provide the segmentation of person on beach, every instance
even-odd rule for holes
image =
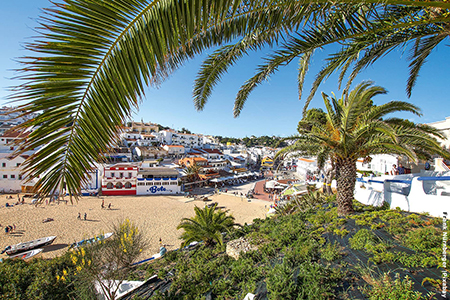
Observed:
[[[104,199],[102,199],[102,201],[101,208],[104,209]]]
[[[398,174],[400,175],[405,174],[405,169],[400,162],[399,165],[397,169],[398,170]]]
[[[84,220],[88,219],[87,218],[87,213],[84,213]]]
[[[111,203],[109,203],[108,208],[109,209],[111,209]]]
[[[79,211],[77,219],[81,220],[81,213]]]
[[[391,175],[398,175],[398,173],[399,175],[398,170],[395,164],[393,164],[393,166],[391,170]]]

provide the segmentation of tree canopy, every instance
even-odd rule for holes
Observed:
[[[290,153],[295,153],[299,155],[313,155],[317,157],[319,167],[323,166],[327,160],[336,169],[337,187],[337,201],[339,214],[344,215],[353,212],[353,196],[356,179],[356,163],[358,159],[377,154],[395,154],[404,155],[415,161],[419,158],[430,158],[433,153],[449,158],[449,153],[445,152],[435,138],[443,135],[436,129],[427,125],[417,124],[397,118],[386,118],[387,114],[403,111],[420,115],[420,110],[415,105],[400,101],[393,101],[377,106],[372,105],[372,98],[378,95],[387,93],[383,87],[373,86],[373,82],[363,82],[348,94],[338,98],[322,93],[323,99],[326,109],[326,123],[321,122],[319,118],[304,121],[308,128],[299,127],[299,135],[295,138],[295,143],[283,149],[277,153],[277,157]]]

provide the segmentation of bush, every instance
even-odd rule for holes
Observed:
[[[370,300],[382,300],[386,299],[407,300],[416,300],[425,299],[420,292],[414,291],[412,282],[407,275],[402,281],[397,273],[394,281],[389,275],[389,273],[384,273],[380,278],[376,279],[372,278],[370,281],[371,288],[364,290],[368,295]]]
[[[71,299],[70,295],[75,293],[75,288],[73,284],[73,278],[70,274],[74,271],[74,266],[67,255],[50,260],[34,259],[29,262],[17,259],[13,260],[7,259],[2,263],[0,263],[0,299],[5,300],[19,300],[48,299]]]

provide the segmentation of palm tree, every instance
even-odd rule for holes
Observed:
[[[18,78],[24,82],[15,89],[11,99],[20,103],[17,109],[25,115],[40,112],[39,116],[19,125],[18,130],[34,129],[23,141],[16,155],[35,149],[39,149],[22,165],[25,178],[37,178],[37,184],[43,197],[65,188],[70,195],[78,195],[87,172],[93,169],[92,161],[101,161],[110,148],[115,145],[122,126],[143,97],[143,90],[146,85],[156,86],[187,60],[211,47],[237,41],[214,52],[206,61],[200,72],[194,91],[196,108],[202,109],[217,82],[230,66],[247,53],[268,45],[280,45],[279,49],[267,58],[267,63],[260,67],[257,74],[243,85],[236,98],[235,115],[239,114],[250,92],[280,66],[299,57],[299,86],[300,92],[313,50],[329,44],[346,42],[346,46],[337,54],[317,77],[316,84],[336,69],[348,70],[352,62],[356,62],[355,72],[370,64],[387,51],[412,40],[417,41],[412,58],[415,75],[430,51],[447,36],[450,3],[443,1],[386,0],[381,4],[356,0],[323,1],[271,0],[226,0],[222,1],[162,0],[117,0],[113,1],[64,0],[43,11],[39,38],[25,46],[34,54],[21,59],[23,67]]]
[[[178,225],[177,229],[185,229],[181,237],[183,240],[182,247],[186,246],[195,241],[203,241],[207,247],[217,243],[222,246],[223,244],[222,233],[230,231],[233,226],[238,225],[233,221],[235,220],[233,216],[227,214],[227,212],[219,209],[216,212],[217,204],[210,207],[206,206],[203,210],[195,206],[195,216],[192,218],[183,218],[181,223]]]
[[[199,180],[199,173],[202,168],[202,166],[198,165],[195,162],[194,164],[187,166],[183,171],[184,174],[186,175],[188,183],[189,182],[193,182]]]
[[[326,116],[327,120],[325,124],[314,120],[309,121],[311,130],[299,127],[299,133],[294,144],[283,149],[277,154],[278,156],[293,152],[299,155],[316,155],[320,168],[328,159],[335,166],[337,181],[337,202],[339,215],[346,215],[353,212],[353,196],[356,179],[356,163],[359,158],[367,158],[375,154],[394,154],[405,155],[415,161],[419,158],[429,158],[431,154],[438,154],[449,158],[449,153],[445,152],[433,136],[442,137],[436,129],[426,125],[417,124],[397,118],[382,119],[386,114],[402,111],[406,111],[420,116],[420,110],[415,106],[406,102],[394,101],[378,106],[373,106],[371,101],[374,96],[386,93],[386,90],[378,86],[372,86],[372,82],[363,82],[348,94],[339,99],[334,96],[330,97],[322,93],[327,112]]]

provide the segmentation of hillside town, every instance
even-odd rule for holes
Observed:
[[[288,170],[294,178],[315,181],[324,181],[325,170],[318,170],[316,157],[303,157],[289,156],[282,161],[274,161],[275,155],[279,149],[262,145],[249,147],[242,144],[230,143],[222,144],[218,138],[212,135],[187,133],[168,128],[149,122],[139,122],[131,121],[123,126],[119,143],[107,154],[105,163],[93,162],[94,170],[89,173],[87,184],[82,187],[82,195],[151,195],[188,193],[198,187],[219,187],[236,184],[262,177],[264,171],[269,169]],[[16,132],[13,127],[26,121],[19,113],[9,113],[14,108],[4,107],[0,110],[0,180],[0,193],[33,193],[33,188],[36,183],[36,179],[29,180],[22,175],[21,165],[33,152],[25,153],[17,157],[13,155],[18,146],[16,141],[25,137],[32,132],[32,128],[27,132]],[[403,174],[416,173],[431,166],[437,171],[449,171],[447,166],[439,157],[432,162],[421,161],[417,164],[396,155],[382,154],[373,156],[371,161],[358,160],[357,169],[364,174],[382,175],[390,174],[392,165],[402,165],[404,169]],[[429,124],[441,130],[448,137],[450,118],[446,120]],[[448,140],[442,143],[444,147],[449,147]]]
[[[191,190],[195,187],[208,186],[217,186],[223,183],[231,184],[260,176],[260,168],[271,167],[277,149],[263,146],[247,148],[246,146],[233,144],[220,144],[217,138],[210,135],[185,133],[170,129],[161,129],[157,124],[131,121],[125,124],[120,135],[120,142],[107,154],[105,163],[93,162],[95,169],[89,173],[88,183],[82,188],[82,195],[138,195],[179,194]],[[37,179],[29,180],[22,175],[21,164],[33,153],[29,152],[16,157],[12,155],[18,146],[17,141],[27,136],[32,130],[21,133],[14,131],[14,126],[26,121],[19,113],[13,114],[8,113],[11,108],[3,107],[0,112],[2,115],[0,127],[0,179],[0,191],[4,193],[32,193]],[[188,170],[193,166],[199,166],[193,175]]]

